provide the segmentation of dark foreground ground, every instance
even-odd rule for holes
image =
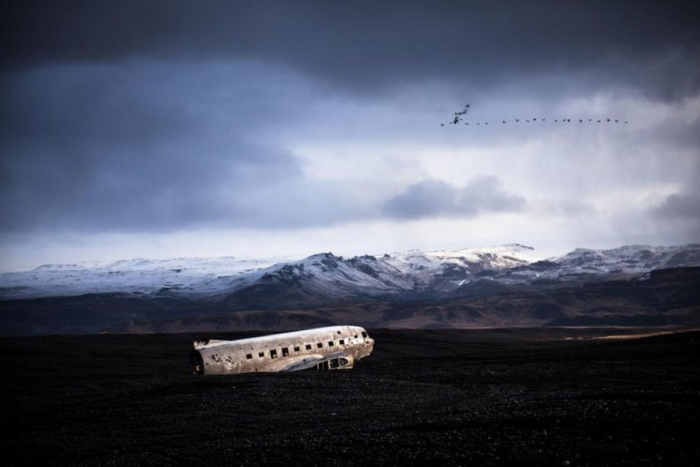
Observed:
[[[353,371],[205,377],[190,376],[187,359],[193,338],[214,336],[172,335],[113,335],[0,339],[0,361],[2,365],[2,419],[5,433],[0,442],[2,465],[120,466],[125,465],[421,465],[436,461],[443,465],[672,466],[700,466],[700,331],[630,340],[593,340],[580,337],[620,332],[608,330],[535,329],[490,331],[369,331],[376,341],[375,354],[359,362]]]

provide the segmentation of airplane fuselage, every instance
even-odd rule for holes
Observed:
[[[229,341],[220,340],[196,341],[190,356],[190,364],[194,374],[226,374],[264,372],[295,371],[314,367],[324,369],[351,369],[355,361],[368,356],[373,350],[374,340],[370,338],[364,328],[356,326],[333,326]]]

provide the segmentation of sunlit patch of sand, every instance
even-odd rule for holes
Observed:
[[[627,340],[666,335],[688,332],[698,331],[698,328],[690,328],[688,329],[658,330],[656,331],[643,331],[624,334],[610,334],[598,336],[574,336],[576,337],[568,336],[563,339],[565,340]]]

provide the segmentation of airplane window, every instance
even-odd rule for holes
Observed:
[[[246,354],[246,359],[252,359],[252,354]]]
[[[277,351],[276,349],[272,349],[271,351],[270,349],[270,357],[273,358],[277,358]]]
[[[323,344],[324,343],[321,342],[317,343],[317,347],[320,348],[324,347],[323,346]]]
[[[368,337],[367,333],[363,331],[362,334],[363,338],[367,338]]]
[[[334,346],[334,341],[329,341],[328,344],[329,348],[330,347]]]
[[[259,358],[263,358],[264,356],[264,352],[259,352],[258,354]]]
[[[344,339],[340,339],[339,342],[340,345],[345,345],[345,343]]]
[[[311,350],[312,347],[311,344],[306,344],[305,346],[306,350]]]
[[[282,355],[286,357],[287,355],[288,357],[289,353],[288,348],[282,348]]]
[[[294,352],[298,352],[300,351],[300,347],[299,346],[295,346],[294,348]]]

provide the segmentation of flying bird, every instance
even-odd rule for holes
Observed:
[[[470,122],[464,121],[464,116],[469,112],[471,105],[467,103],[465,104],[463,109],[455,112],[453,118],[447,123],[451,125],[455,125],[462,123],[467,126],[469,126]],[[623,123],[619,120],[614,120],[610,118],[594,120],[599,123],[604,122],[608,122]],[[571,123],[571,118],[563,118],[561,119],[554,119],[554,122]],[[538,118],[524,119],[524,123],[537,122]],[[478,126],[485,125],[489,125],[489,122],[472,122]],[[582,123],[586,120],[579,117],[578,122]],[[515,123],[520,123],[520,119],[512,119]],[[545,122],[546,118],[540,118],[539,122]],[[593,118],[589,118],[587,122],[593,122]],[[502,124],[506,124],[508,120],[502,120]],[[440,123],[441,128],[445,126],[445,123]],[[624,121],[625,125],[629,121]]]
[[[470,107],[470,104],[466,104],[462,110],[460,111],[454,112],[454,116],[452,120],[453,121],[447,122],[450,124],[457,125],[462,120],[462,116],[466,115]],[[445,124],[441,124],[442,127]]]

